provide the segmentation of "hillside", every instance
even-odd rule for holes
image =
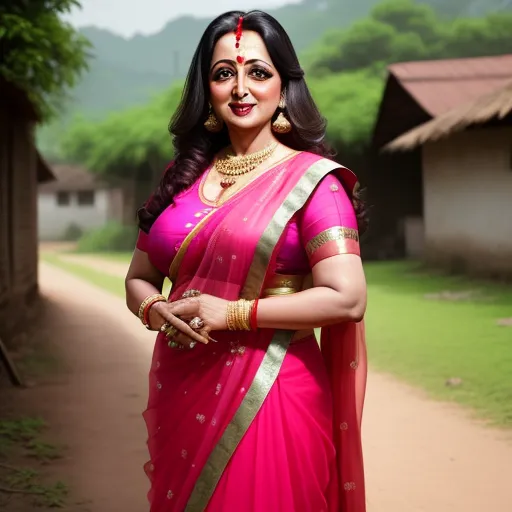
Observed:
[[[158,33],[148,36],[137,36],[127,39],[95,27],[84,28],[82,32],[94,45],[94,53],[89,72],[73,94],[76,103],[72,110],[82,110],[86,116],[98,114],[146,101],[153,91],[162,89],[175,80],[184,76],[200,36],[210,20],[190,17],[181,17],[170,22]],[[346,27],[356,20],[366,16],[378,0],[305,0],[301,3],[270,11],[285,27],[299,53],[315,41],[328,29]],[[494,10],[512,8],[512,0],[422,0],[448,16],[469,15],[478,16]]]
[[[89,70],[79,85],[72,93],[72,100],[66,107],[61,119],[40,131],[39,142],[43,153],[52,153],[59,132],[64,129],[67,121],[77,113],[87,118],[102,118],[109,112],[144,103],[156,92],[163,90],[175,80],[184,77],[198,41],[210,19],[201,19],[188,16],[172,20],[158,33],[148,36],[137,36],[127,39],[95,27],[83,28],[82,32],[91,42],[94,48]],[[298,52],[302,52],[330,29],[347,27],[355,21],[366,16],[379,0],[303,0],[302,4],[294,4],[270,11],[283,25],[288,32]],[[461,16],[479,16],[491,11],[512,10],[512,0],[420,0],[435,7],[438,12],[448,17]]]
[[[74,93],[78,107],[86,111],[89,115],[134,104],[139,101],[145,101],[153,89],[158,89],[185,75],[193,53],[200,37],[210,20],[190,17],[181,17],[167,24],[159,33],[148,36],[136,36],[128,40],[96,27],[83,28],[82,32],[94,45],[94,56],[89,73]],[[353,21],[366,15],[376,0],[362,0],[355,2],[348,0],[328,3],[316,0],[309,0],[301,4],[280,8],[271,13],[285,25],[299,53],[322,35],[327,29],[347,26]]]

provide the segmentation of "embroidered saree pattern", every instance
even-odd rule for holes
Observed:
[[[150,395],[147,409],[144,414],[148,429],[148,445],[151,458],[145,468],[152,483],[149,498],[152,512],[201,511],[216,512],[227,483],[223,477],[239,447],[255,423],[264,403],[273,392],[293,335],[292,331],[261,329],[255,332],[217,332],[215,337],[219,342],[197,347],[192,351],[174,351],[169,348],[163,335],[159,334],[155,347],[150,377]],[[277,252],[285,227],[294,214],[303,206],[320,180],[339,165],[311,154],[305,153],[266,173],[203,219],[186,238],[170,268],[173,285],[169,300],[177,300],[185,290],[192,288],[229,300],[261,297],[267,277],[274,274]],[[344,484],[327,487],[328,479],[318,489],[318,498],[329,504],[328,511],[364,512],[364,484],[358,471],[346,471],[347,465],[341,464],[332,470],[345,483],[353,483],[357,488],[349,491],[359,499],[357,507],[338,509]],[[357,369],[352,371],[351,378],[365,367],[353,349],[353,339],[345,338],[353,331],[345,330],[344,335],[348,349],[343,355],[343,365],[347,356],[358,361]],[[290,488],[288,505],[274,506],[298,510],[291,500],[302,500]],[[255,496],[250,511],[268,510],[269,504],[259,506],[259,497]],[[330,335],[336,330],[321,333],[326,347],[332,347]],[[353,425],[355,445],[360,444],[360,430]],[[353,424],[351,415],[344,412],[335,420],[345,416],[347,424]],[[350,410],[357,410],[350,396],[347,405]],[[351,464],[356,468],[362,467],[360,461],[354,459]],[[343,439],[338,455],[344,458]],[[312,422],[307,428],[319,429]],[[312,467],[319,474],[324,474],[321,469]],[[354,177],[348,174],[346,179],[350,182]],[[319,439],[326,435],[318,432]],[[339,397],[345,399],[346,391]]]
[[[340,226],[336,226],[328,229],[320,233],[307,243],[306,249],[310,262],[311,266],[323,259],[330,256],[344,254],[353,254],[360,255],[359,240],[359,236],[357,230],[350,228]]]

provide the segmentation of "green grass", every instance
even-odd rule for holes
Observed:
[[[40,255],[41,260],[54,265],[70,273],[78,276],[94,285],[104,289],[109,292],[120,297],[125,297],[125,287],[123,278],[107,274],[89,267],[61,259],[57,253],[42,252]]]
[[[66,503],[66,497],[69,491],[68,486],[60,481],[49,484],[43,482],[42,475],[32,468],[12,466],[5,461],[15,454],[35,459],[40,463],[47,464],[56,459],[61,458],[63,448],[43,441],[39,438],[43,430],[47,428],[47,424],[40,418],[25,417],[16,419],[0,420],[0,486],[3,490],[3,494],[8,496],[12,494],[25,495],[32,497],[35,505],[52,508],[57,507],[63,507]]]
[[[52,264],[97,286],[124,299],[125,297],[125,287],[124,278],[104,273],[88,266],[66,260],[59,257],[59,253],[41,252],[40,259],[45,262]],[[126,262],[131,261],[132,253],[110,253],[108,257],[99,253],[91,253],[90,256],[94,256],[100,258]],[[162,293],[167,296],[170,289],[170,282],[167,278],[164,282]]]
[[[15,494],[19,493],[31,496],[34,506],[45,508],[63,508],[66,504],[66,498],[69,492],[69,487],[60,480],[50,485],[42,483],[40,473],[30,468],[16,468],[12,467],[0,480],[7,486],[2,486],[5,492]],[[2,469],[6,469],[5,465]]]
[[[125,263],[129,264],[133,256],[133,252],[109,252],[107,253],[79,253],[81,254],[88,255],[113,261]]]
[[[369,288],[368,312],[366,320],[370,362],[373,366],[396,375],[427,390],[433,397],[454,401],[473,408],[481,416],[499,424],[512,426],[512,327],[499,327],[496,322],[501,318],[512,317],[512,287],[472,280],[462,277],[448,277],[425,270],[413,263],[386,263],[371,263],[365,266]],[[426,295],[444,291],[475,292],[470,297],[455,301],[426,298]],[[463,379],[460,386],[448,387],[445,380],[453,377]]]
[[[368,308],[366,320],[370,364],[377,369],[391,373],[408,382],[423,388],[435,398],[456,402],[472,408],[479,416],[497,424],[512,426],[512,327],[497,326],[497,319],[512,317],[512,286],[477,281],[461,276],[447,276],[435,271],[423,269],[417,263],[397,262],[371,263],[365,264],[368,287]],[[43,259],[119,296],[124,297],[124,282],[122,278],[107,275],[84,266],[59,260],[58,255],[43,255]],[[448,292],[462,292],[458,300],[445,300],[427,295]],[[462,379],[459,386],[447,386],[446,381],[452,378]],[[128,254],[109,255],[110,258],[129,258]]]

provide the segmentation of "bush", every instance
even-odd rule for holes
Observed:
[[[68,242],[74,242],[79,240],[84,234],[83,230],[81,227],[74,223],[70,223],[67,227],[62,237],[62,240]]]
[[[125,226],[115,222],[111,222],[98,229],[92,230],[84,234],[78,242],[77,252],[87,253],[94,252],[115,252],[132,251],[135,246],[137,235],[137,228],[134,226]]]

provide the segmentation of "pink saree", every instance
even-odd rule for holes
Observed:
[[[151,369],[148,407],[144,414],[148,430],[148,444],[151,460],[144,466],[152,484],[148,495],[152,512],[190,511],[229,512],[236,510],[248,512],[365,512],[365,498],[360,429],[366,377],[366,359],[363,324],[348,323],[323,328],[321,339],[322,361],[316,343],[311,338],[290,344],[294,331],[263,329],[253,332],[215,332],[218,341],[186,352],[169,349],[163,334],[157,337]],[[260,176],[217,209],[209,213],[185,239],[171,265],[170,274],[173,286],[169,300],[178,300],[185,290],[193,288],[229,300],[260,297],[266,281],[275,271],[276,257],[285,227],[295,213],[302,208],[321,179],[334,170],[350,191],[357,184],[354,175],[334,162],[304,152],[288,166],[279,166]],[[278,391],[280,371],[288,379],[298,372],[297,393],[316,394],[319,400],[332,401],[332,417],[325,417],[303,404],[294,404],[293,394],[283,401]],[[322,364],[327,367],[329,382],[321,383]],[[309,447],[308,451],[300,451],[301,443]]]

